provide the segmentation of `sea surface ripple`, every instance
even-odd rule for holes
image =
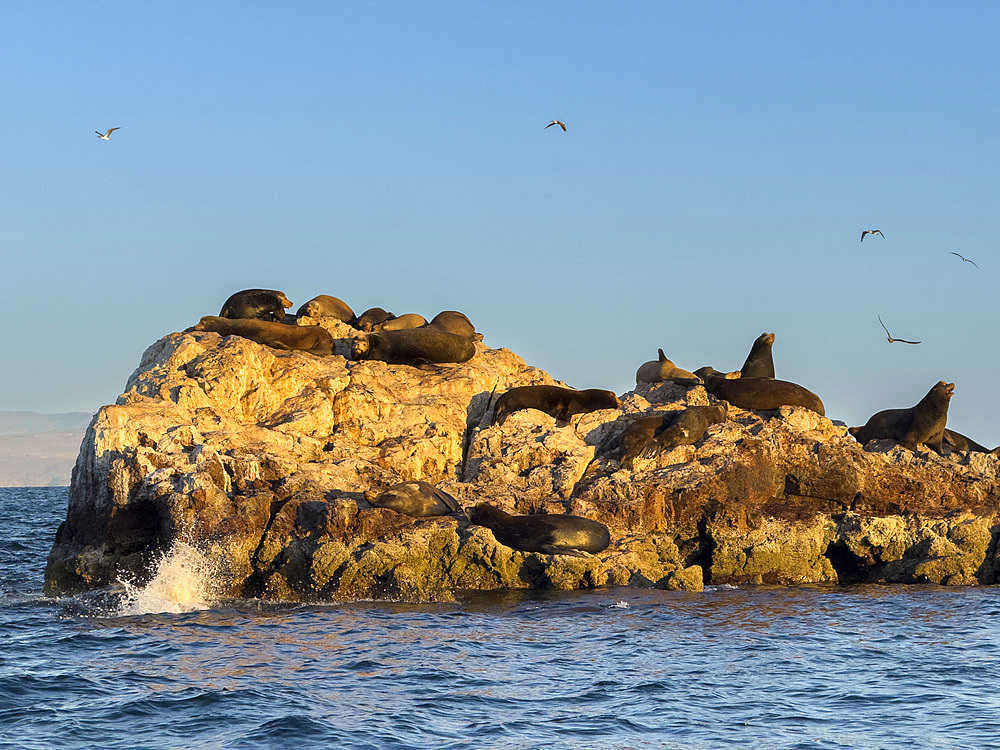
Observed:
[[[889,587],[711,587],[698,594],[631,589],[555,592],[469,594],[453,604],[370,602],[317,605],[281,605],[250,601],[215,602],[177,611],[143,611],[122,591],[53,599],[41,595],[45,558],[66,508],[66,488],[0,488],[0,748],[588,748],[957,748],[998,746],[1000,739],[1000,593],[997,588]]]

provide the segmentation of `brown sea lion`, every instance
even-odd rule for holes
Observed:
[[[821,415],[825,415],[824,405],[818,396],[800,385],[786,381],[760,377],[729,379],[709,366],[695,371],[703,379],[708,392],[736,407],[751,410],[772,410],[784,405],[805,407],[814,411]]]
[[[883,410],[871,416],[864,426],[849,428],[849,432],[862,446],[875,439],[890,439],[915,452],[921,443],[938,454],[942,454],[948,407],[954,392],[954,384],[939,380],[915,406],[909,408]]]
[[[642,458],[651,459],[657,457],[661,451],[668,450],[681,445],[691,445],[701,440],[708,426],[726,421],[729,404],[725,401],[721,401],[714,406],[690,406],[671,416],[670,421],[664,420],[664,426],[646,444],[640,454]]]
[[[605,550],[610,544],[610,533],[605,525],[587,518],[570,514],[558,515],[553,514],[511,515],[487,503],[480,503],[472,508],[468,514],[471,523],[489,528],[498,542],[503,545],[522,552],[536,552],[555,555],[560,554],[584,557]]]
[[[607,390],[597,389],[578,390],[554,385],[530,385],[511,388],[497,399],[495,408],[494,423],[501,425],[512,412],[527,409],[538,409],[559,420],[567,420],[571,415],[605,409],[617,408],[621,405],[615,393]]]
[[[426,517],[446,515],[462,510],[459,503],[453,496],[424,481],[414,481],[398,483],[389,487],[369,501],[372,506],[386,508],[415,517]]]
[[[375,325],[372,329],[373,332],[419,328],[427,324],[426,319],[421,315],[414,313],[408,313]]]
[[[631,469],[635,459],[641,454],[646,446],[663,427],[673,419],[675,412],[666,414],[662,413],[640,418],[630,424],[621,434],[618,439],[618,461],[624,468]]]
[[[254,319],[279,322],[284,318],[284,308],[289,308],[293,305],[281,291],[262,289],[247,289],[233,294],[227,299],[219,313],[219,317],[235,319]]]
[[[689,386],[701,384],[702,380],[693,373],[678,367],[666,357],[662,349],[658,349],[658,360],[645,362],[636,371],[636,383],[652,383],[664,381],[670,381]]]
[[[351,307],[340,299],[329,295],[318,295],[301,306],[295,314],[300,317],[322,318],[320,317],[333,318],[342,322],[349,323],[355,319],[355,314]]]
[[[996,455],[1000,455],[1000,447],[989,449],[968,437],[950,429],[945,428],[943,438],[943,444],[948,445],[952,451],[967,452],[975,452],[990,453]]]
[[[449,332],[469,338],[475,341],[482,341],[483,335],[475,330],[474,326],[466,315],[457,311],[441,311],[426,325],[440,328]]]
[[[429,328],[418,328],[361,334],[355,337],[352,349],[352,359],[357,360],[370,359],[383,361],[392,364],[402,364],[420,367],[426,367],[432,364],[465,362],[472,358],[476,351],[474,343],[468,339],[448,332]]]
[[[215,316],[203,316],[199,323],[186,330],[215,332],[223,336],[238,336],[276,349],[305,351],[319,355],[331,355],[333,348],[333,337],[321,326],[300,326],[253,319],[233,319]]]
[[[375,307],[365,311],[354,321],[354,327],[362,331],[368,332],[372,332],[375,326],[383,323],[396,317],[395,315],[379,307]]]
[[[776,334],[764,332],[754,342],[750,352],[740,370],[742,378],[760,377],[774,379],[775,375],[772,353],[772,347]]]

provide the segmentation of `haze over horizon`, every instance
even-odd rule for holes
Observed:
[[[373,306],[430,316],[445,308],[466,312],[492,347],[506,347],[574,387],[631,390],[636,368],[662,348],[682,368],[738,369],[759,333],[773,331],[776,374],[820,394],[829,417],[857,426],[877,410],[914,405],[938,379],[956,383],[948,425],[991,447],[1000,443],[997,328],[998,150],[995,35],[1000,8],[988,3],[549,4],[199,4],[17,4],[5,9],[3,126],[0,214],[6,299],[24,313],[0,326],[7,365],[0,376],[0,410],[41,412],[92,411],[116,399],[147,345],[215,313],[233,291],[253,287],[281,289],[297,306],[320,293],[341,297],[358,312]],[[922,344],[888,344],[878,314],[894,336]],[[884,232],[859,242],[862,229]],[[109,142],[94,135],[116,127]]]

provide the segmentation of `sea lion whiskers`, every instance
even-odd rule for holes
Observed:
[[[880,315],[878,317],[879,321],[883,328],[886,332],[889,343],[897,342],[911,344],[920,344],[920,341],[912,341],[894,338],[893,338],[884,324],[881,320]]]

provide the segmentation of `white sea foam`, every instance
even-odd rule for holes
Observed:
[[[145,585],[139,586],[125,582],[125,590],[118,613],[121,617],[155,613],[181,613],[206,609],[211,606],[215,570],[210,560],[198,550],[185,543],[177,542],[156,561],[153,577]]]

